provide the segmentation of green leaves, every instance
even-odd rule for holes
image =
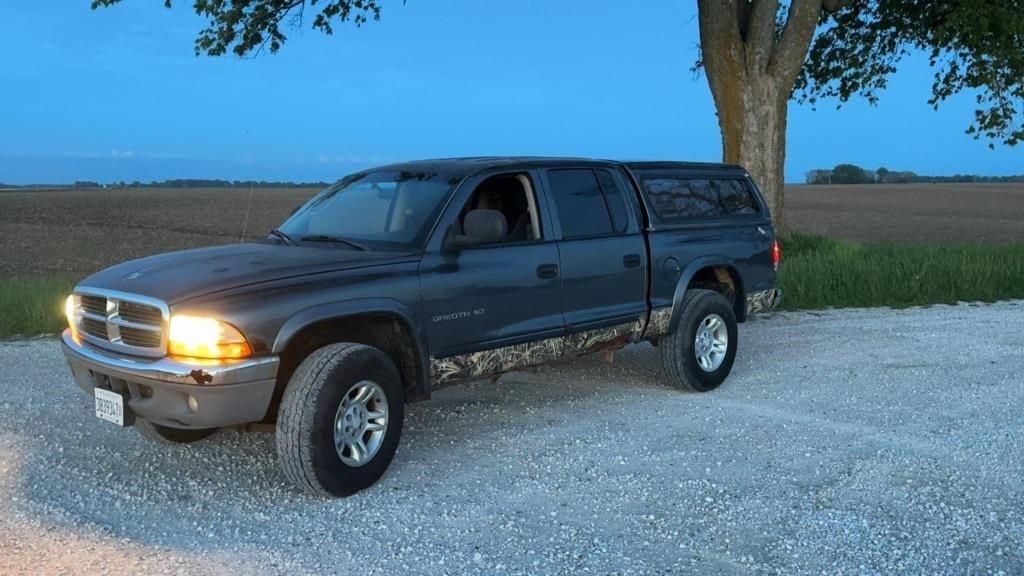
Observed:
[[[350,22],[359,27],[371,20],[380,21],[381,9],[378,0],[194,0],[193,5],[196,14],[206,18],[208,25],[199,32],[195,42],[196,55],[220,56],[229,51],[240,57],[258,54],[266,49],[275,54],[288,39],[281,28],[300,29],[311,20],[311,27],[327,34],[333,34],[332,22]],[[93,0],[92,9],[114,5],[123,0]],[[170,7],[173,0],[164,0],[165,7]]]
[[[966,132],[977,138],[986,138],[1012,147],[1024,138],[1024,0],[854,0],[841,9],[824,16],[795,89],[798,101],[816,103],[822,98],[836,98],[842,103],[855,96],[865,97],[873,104],[900,60],[912,49],[924,51],[935,71],[929,104],[937,109],[942,102],[961,92],[973,93],[978,107]]]

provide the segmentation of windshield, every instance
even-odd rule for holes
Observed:
[[[399,171],[377,171],[357,174],[347,177],[318,194],[293,214],[279,229],[296,242],[322,242],[333,239],[386,250],[421,248],[447,196],[462,179],[452,174]]]

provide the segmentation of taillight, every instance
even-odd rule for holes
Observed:
[[[781,248],[779,243],[777,239],[774,239],[773,242],[771,252],[772,265],[774,270],[777,270],[781,261]]]

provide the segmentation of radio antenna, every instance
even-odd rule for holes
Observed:
[[[250,181],[250,191],[247,204],[245,215],[243,222],[243,226],[240,239],[240,243],[244,243],[247,226],[253,200],[254,190],[254,181]]]
[[[247,227],[247,223],[249,218],[253,200],[255,180],[250,179],[250,191],[244,218],[243,222],[243,226],[240,238],[240,243],[244,243]],[[245,135],[248,145],[249,135],[249,131],[245,130]]]

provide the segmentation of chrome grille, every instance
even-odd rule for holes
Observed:
[[[81,327],[83,332],[91,336],[98,338],[107,339],[107,335],[106,322],[104,321],[95,319],[87,316],[83,316],[81,322]]]
[[[81,308],[85,311],[104,316],[106,315],[106,297],[88,295],[80,295]]]
[[[131,346],[147,348],[160,348],[162,335],[160,331],[155,331],[147,329],[133,328],[122,326],[120,330],[121,341]]]
[[[162,324],[163,318],[161,310],[153,306],[138,303],[129,301],[120,301],[118,308],[119,316],[126,321],[143,324],[156,325]]]
[[[79,330],[83,338],[89,342],[108,349],[122,351],[129,354],[149,356],[163,356],[166,350],[165,334],[169,313],[167,306],[161,301],[142,296],[89,288],[78,288],[75,293],[77,299],[76,314]]]

